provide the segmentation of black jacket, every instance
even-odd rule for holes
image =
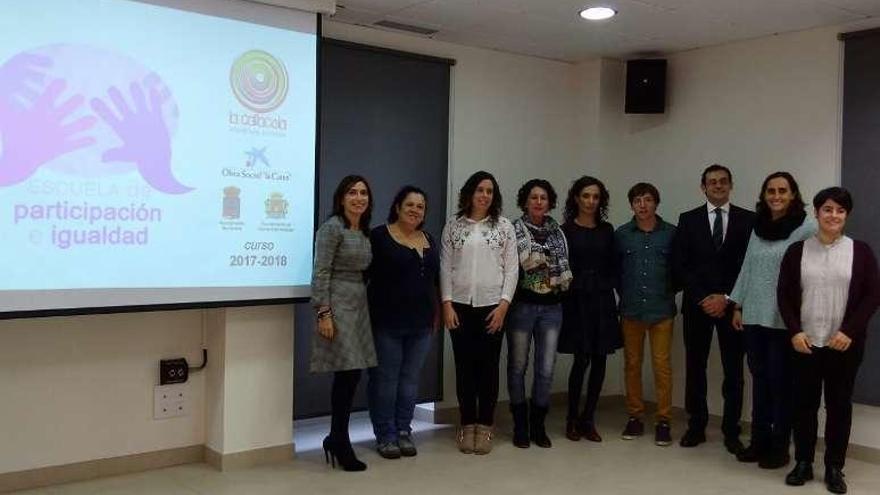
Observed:
[[[698,303],[712,293],[728,294],[732,291],[740,270],[755,220],[755,213],[731,204],[726,235],[720,249],[716,249],[713,242],[706,203],[681,214],[679,218],[678,227],[673,245],[673,266],[677,283],[684,291],[682,312],[700,310]]]

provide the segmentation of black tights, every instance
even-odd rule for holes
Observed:
[[[590,372],[585,404],[581,419],[587,422],[593,423],[595,412],[605,377],[607,356],[603,354],[597,355],[575,354],[568,381],[568,421],[574,421],[578,419],[578,410],[584,378],[588,367],[590,367]]]
[[[336,440],[349,441],[349,421],[354,397],[361,375],[362,370],[358,369],[333,372],[334,375],[331,392],[331,424],[330,437]]]

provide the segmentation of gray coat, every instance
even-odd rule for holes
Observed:
[[[310,368],[310,372],[321,372],[368,368],[376,366],[377,362],[370,322],[363,273],[371,262],[371,248],[369,238],[359,231],[346,228],[339,217],[333,216],[322,225],[316,234],[314,267],[312,282],[312,304],[316,307],[327,305],[332,309],[336,335],[333,340],[324,339],[317,333],[313,335]]]

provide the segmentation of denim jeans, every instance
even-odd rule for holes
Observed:
[[[532,338],[535,342],[533,387],[532,392],[532,402],[538,407],[548,407],[556,356],[557,345],[562,322],[562,309],[561,304],[546,305],[523,302],[517,302],[512,309],[507,327],[508,355],[508,388],[511,404],[520,404],[526,402],[525,389],[525,376],[528,365],[529,354]]]
[[[378,362],[377,366],[369,369],[368,395],[370,416],[377,441],[381,443],[397,440],[399,432],[410,432],[419,385],[421,372],[426,356],[431,346],[431,331],[427,329],[404,333],[393,333],[375,328],[374,339]]]

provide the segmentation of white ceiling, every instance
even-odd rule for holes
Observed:
[[[567,61],[579,61],[600,56],[622,58],[668,53],[779,33],[880,17],[880,0],[338,0],[335,21],[370,26],[382,19],[439,30],[429,38],[460,44]],[[615,8],[619,14],[610,20],[596,23],[581,20],[577,13],[586,5],[603,5]]]

